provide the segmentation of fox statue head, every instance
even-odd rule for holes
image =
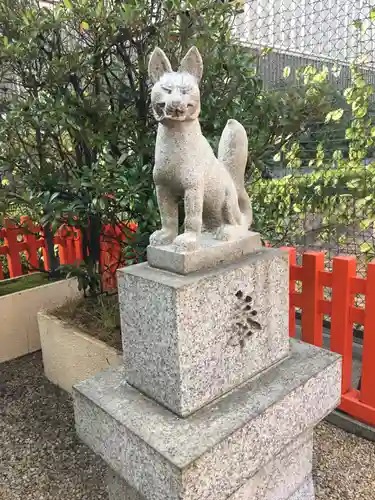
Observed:
[[[166,55],[160,48],[156,47],[150,57],[148,69],[149,75],[153,84],[151,95],[151,101],[152,107],[156,120],[163,123],[171,121],[178,121],[180,122],[194,120],[199,116],[200,110],[200,96],[199,85],[203,71],[203,64],[201,56],[197,48],[191,47],[181,62],[177,72],[173,71],[169,60]]]

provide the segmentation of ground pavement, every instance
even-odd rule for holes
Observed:
[[[7,363],[0,364],[0,500],[107,500],[104,481],[105,468],[102,462],[85,446],[75,437],[72,404],[68,395],[54,386],[43,376],[41,353],[36,353]],[[328,424],[324,423],[317,427],[315,442],[314,477],[316,488],[316,500],[375,500],[375,444],[348,434]]]

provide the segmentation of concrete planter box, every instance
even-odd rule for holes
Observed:
[[[122,362],[122,354],[114,348],[82,331],[78,328],[70,325],[50,314],[42,311],[38,315],[38,319],[42,350],[45,375],[52,383],[69,392],[72,392],[72,386],[77,383],[93,376],[109,367],[119,366]]]
[[[41,309],[58,307],[68,300],[77,297],[79,293],[76,280],[72,279],[60,281],[13,293],[0,297],[0,362],[7,361],[27,354],[41,349],[37,318],[37,314]]]

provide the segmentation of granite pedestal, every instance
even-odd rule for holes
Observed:
[[[287,356],[289,351],[288,324],[288,254],[277,250],[260,249],[257,253],[241,259],[239,262],[183,276],[143,264],[125,268],[118,273],[119,295],[123,336],[124,363],[126,380],[132,385],[181,416],[185,416]]]
[[[290,342],[288,335],[288,265],[286,253],[275,250],[258,249],[256,253],[244,256],[235,263],[223,264],[211,270],[202,270],[184,276],[144,264],[130,267],[119,272],[119,286],[125,366],[104,372],[77,385],[73,393],[77,433],[109,466],[108,485],[111,500],[314,500],[314,491],[311,477],[313,427],[340,402],[341,360],[337,355],[294,340]]]

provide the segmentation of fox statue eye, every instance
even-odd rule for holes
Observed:
[[[172,93],[172,89],[167,87],[163,87],[162,85],[162,90],[166,92],[167,94],[171,94]]]

